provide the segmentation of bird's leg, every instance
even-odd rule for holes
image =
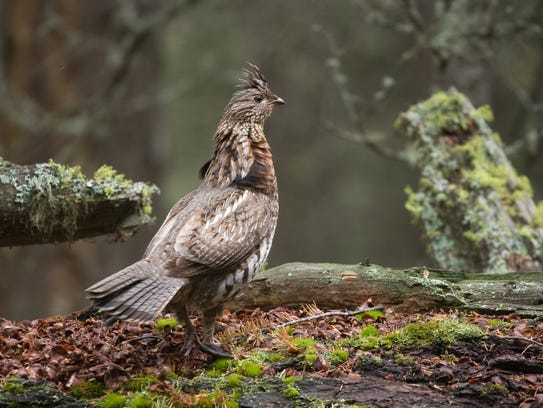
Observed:
[[[184,354],[185,359],[186,357],[187,359],[191,352],[194,347],[195,340],[199,345],[199,339],[197,339],[196,332],[194,327],[189,317],[188,312],[185,306],[182,305],[177,308],[176,313],[178,319],[184,322],[186,330],[186,338],[184,343],[181,349],[181,353]]]
[[[219,342],[213,338],[215,326],[215,319],[217,315],[221,314],[223,310],[223,306],[217,306],[217,307],[203,311],[202,326],[203,324],[202,333],[202,342],[197,338],[201,350],[215,357],[224,358],[232,358],[232,355],[221,348]]]
[[[217,306],[217,307],[203,311],[202,326],[202,339],[204,343],[210,343],[219,344],[214,338],[215,322],[216,316],[220,315],[223,310],[223,306]]]

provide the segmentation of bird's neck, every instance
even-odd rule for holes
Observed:
[[[216,148],[204,178],[204,183],[213,186],[229,186],[234,185],[243,188],[253,189],[268,194],[274,194],[277,188],[275,174],[270,147],[265,137],[262,124],[250,123],[245,122],[238,125],[228,126],[220,126],[214,137]]]

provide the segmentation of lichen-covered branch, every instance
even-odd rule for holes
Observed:
[[[421,171],[421,177],[417,191],[407,187],[408,200],[406,206],[416,223],[422,226],[430,253],[443,269],[479,273],[505,273],[515,271],[543,270],[543,203],[534,204],[531,185],[527,177],[518,174],[506,156],[499,135],[492,131],[488,124],[492,119],[492,113],[488,105],[475,109],[465,96],[453,89],[448,92],[439,92],[427,100],[412,107],[398,118],[397,125],[409,138],[417,149],[417,165]]]
[[[151,195],[158,193],[158,187],[142,182],[132,182],[108,166],[103,166],[95,172],[93,178],[86,178],[78,167],[69,167],[52,162],[21,166],[0,159],[0,246],[12,246],[41,243],[69,241],[105,234],[115,233],[118,239],[125,239],[151,220]]]
[[[359,265],[296,263],[289,263],[261,272],[227,307],[231,310],[246,308],[258,308],[268,309],[280,306],[292,306],[316,302],[318,306],[328,308],[344,308],[355,309],[370,299],[375,304],[381,304],[386,307],[393,306],[397,311],[417,312],[440,308],[448,308],[497,314],[517,313],[524,316],[543,316],[543,272],[488,275],[467,275],[460,273],[424,268],[395,269],[382,267],[378,265]]]

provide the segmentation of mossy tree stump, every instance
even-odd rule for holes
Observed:
[[[141,182],[132,182],[108,166],[103,166],[94,173],[93,178],[86,178],[78,167],[69,167],[52,162],[21,166],[0,159],[0,246],[11,246],[42,243],[69,241],[105,234],[115,233],[119,239],[125,239],[151,220],[151,197],[159,191],[156,186]]]
[[[407,187],[408,200],[406,206],[416,223],[422,226],[430,253],[442,268],[458,271],[480,273],[505,273],[515,271],[543,270],[543,203],[534,204],[531,184],[526,177],[518,174],[506,156],[499,135],[492,130],[487,123],[492,120],[492,113],[488,105],[476,109],[464,95],[453,89],[447,92],[439,92],[427,100],[412,107],[398,118],[397,125],[415,145],[417,153],[417,165],[421,170],[421,177],[417,191]]]

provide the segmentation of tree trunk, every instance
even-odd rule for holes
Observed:
[[[118,238],[125,239],[151,220],[151,196],[159,191],[155,186],[139,182],[134,183],[105,165],[96,172],[93,179],[86,179],[78,167],[68,167],[51,162],[25,166],[20,166],[0,160],[0,246],[11,246],[42,243],[69,241],[105,234],[116,233]]]
[[[418,191],[407,188],[408,200],[406,207],[411,213],[415,221],[423,227],[429,250],[441,268],[467,272],[502,273],[543,269],[543,202],[536,206],[529,180],[524,176],[518,174],[506,156],[499,136],[491,130],[487,122],[492,120],[492,113],[487,105],[476,110],[467,98],[453,89],[448,92],[438,92],[426,101],[413,106],[398,119],[397,125],[415,144],[418,166],[422,171]]]
[[[232,310],[244,308],[272,308],[280,306],[291,306],[315,302],[319,306],[329,308],[356,308],[370,299],[372,303],[393,306],[396,310],[414,312],[428,310],[434,308],[453,308],[495,314],[517,313],[522,316],[543,316],[543,272],[498,274],[494,275],[471,275],[424,268],[395,269],[372,265],[315,264],[307,263],[289,263],[261,272],[254,281],[227,306]]]

